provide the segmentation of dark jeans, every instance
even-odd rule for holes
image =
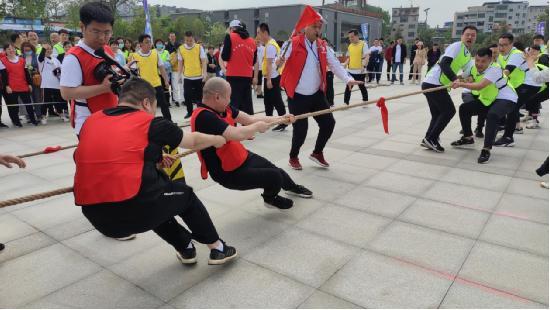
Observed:
[[[410,68],[408,80],[412,80],[413,76],[413,71],[414,63],[413,65],[414,56],[411,56],[410,61]]]
[[[82,211],[84,215],[98,231],[109,237],[116,238],[125,237],[133,234],[146,232],[152,230],[163,239],[179,251],[185,250],[192,239],[204,244],[210,244],[219,240],[218,234],[205,207],[194,193],[192,189],[182,182],[169,182],[166,187],[164,193],[155,199],[144,201],[134,199],[119,203],[113,203],[89,206],[83,206]],[[178,223],[174,216],[180,216],[190,231]]]
[[[254,114],[252,98],[252,91],[251,87],[252,83],[252,78],[243,77],[227,76],[226,79],[229,83],[231,87],[231,100],[230,104],[234,107],[250,115]]]
[[[403,63],[392,63],[392,80],[390,81],[394,82],[397,81],[395,73],[396,73],[397,69],[398,68],[399,68],[400,76],[399,78],[400,82],[403,82]]]
[[[170,85],[170,81],[165,81],[163,77],[160,74],[159,77],[161,80],[161,85],[165,90],[164,89],[165,100],[168,106],[170,107],[170,98],[171,100],[170,92],[166,90],[166,85]],[[167,73],[168,77],[170,78],[171,73]]]
[[[362,85],[357,85],[360,89],[362,96],[362,100],[364,101],[368,101],[368,92],[364,84]],[[349,87],[346,86],[344,96],[344,102],[349,105],[351,95],[351,91]],[[366,74],[349,74],[357,81],[365,81]]]
[[[486,114],[487,113],[480,113],[478,114],[477,115],[477,128],[481,129],[485,126]],[[477,99],[477,97],[475,96],[470,92],[466,93],[462,93],[462,99],[464,103],[469,103],[467,102],[473,101]]]
[[[19,113],[18,98],[25,104],[32,103],[31,92],[13,92],[10,94],[6,94],[6,103],[8,108],[8,112],[11,120],[13,124],[17,126],[21,126],[19,118]],[[34,110],[33,105],[26,105],[25,108],[29,117],[29,118],[32,123],[36,123],[35,113]]]
[[[514,106],[514,110],[506,119],[506,126],[505,131],[503,135],[505,137],[513,138],[514,130],[515,132],[516,125],[520,120],[519,111],[522,106],[527,104],[530,98],[535,95],[540,89],[539,87],[522,84],[516,90],[518,97],[518,102]]]
[[[48,111],[50,115],[54,115],[57,113],[61,113],[67,110],[67,103],[62,97],[59,89],[43,88],[44,98],[44,103],[51,103],[49,104],[42,104],[41,109],[42,114],[44,117]]]
[[[165,99],[165,89],[161,86],[157,86],[159,87],[155,87],[157,104],[161,109],[162,114],[164,118],[171,121],[171,115],[168,104]]]
[[[295,93],[294,98],[289,98],[288,108],[291,114],[298,115],[330,108],[323,92],[319,91],[312,95],[303,95]],[[335,119],[331,113],[313,117],[319,127],[319,131],[316,142],[314,153],[321,153],[326,145],[333,132],[335,125]],[[292,147],[291,146],[290,157],[293,158],[297,158],[301,147],[304,143],[307,135],[308,127],[308,119],[302,119],[297,121],[293,124]]]
[[[330,106],[334,105],[334,73],[331,71],[327,71],[326,74],[326,80],[327,86],[326,97],[328,102]]]
[[[185,79],[185,77],[183,81],[184,95],[184,99],[188,114],[191,114],[193,111],[193,104],[202,103],[202,90],[203,88],[202,79],[198,79],[194,80],[190,79]]]
[[[387,76],[387,80],[390,81],[390,73],[392,69],[392,65],[391,61],[387,61],[387,66],[386,70]]]
[[[431,120],[425,137],[432,140],[438,140],[440,135],[445,128],[456,113],[456,109],[447,89],[443,89],[435,92],[425,93],[431,113]],[[422,83],[422,90],[439,87],[440,86],[427,83]]]
[[[373,62],[371,68],[372,66],[372,72],[368,74],[369,78],[369,82],[371,82],[373,80],[377,80],[375,81],[379,82],[381,78],[381,73],[382,63]]]
[[[229,189],[240,190],[246,190],[264,188],[264,197],[274,197],[280,192],[281,188],[285,190],[293,189],[296,185],[287,173],[282,169],[277,167],[266,159],[249,151],[248,157],[242,166],[231,172],[224,173],[220,175],[211,174],[214,181]]]
[[[263,89],[264,93],[264,97],[265,113],[268,117],[273,115],[273,110],[276,109],[279,116],[286,115],[286,109],[282,98],[280,84],[280,76],[275,77],[277,78],[272,78],[271,81],[273,87],[271,89],[267,88],[267,80],[264,81]]]
[[[547,156],[547,159],[545,161],[536,171],[537,174],[542,177],[543,176],[549,173],[549,159]]]
[[[547,87],[544,91],[540,92],[538,92],[527,100],[526,107],[526,108],[529,112],[530,115],[539,115],[541,106],[541,103],[547,100],[548,100],[548,89]]]

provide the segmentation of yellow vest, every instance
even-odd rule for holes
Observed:
[[[132,54],[133,59],[137,61],[138,69],[139,67],[140,77],[148,82],[154,87],[161,86],[161,80],[158,71],[158,55],[156,50],[152,49],[150,55],[145,57],[136,52],[136,53]]]
[[[202,76],[202,65],[200,57],[200,44],[195,44],[193,48],[187,49],[183,44],[179,47],[179,51],[182,57],[184,64],[184,74],[183,72],[184,77],[195,77]]]
[[[267,74],[267,49],[269,45],[275,46],[277,53],[278,56],[280,52],[280,48],[276,41],[274,39],[270,39],[270,40],[265,47],[263,56],[262,67],[262,72],[263,74]],[[278,69],[279,74],[281,73],[280,69],[279,71]]]
[[[350,69],[362,69],[363,67],[362,59],[363,57],[363,48],[365,43],[362,40],[355,44],[350,44],[348,47],[349,60],[348,67]]]

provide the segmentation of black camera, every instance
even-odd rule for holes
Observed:
[[[61,73],[61,69],[62,68],[58,67],[53,70],[52,71],[53,75],[59,78],[60,78]]]
[[[121,88],[122,84],[127,80],[131,78],[132,73],[123,67],[109,55],[105,53],[104,49],[100,48],[95,51],[96,55],[104,59],[104,61],[98,64],[94,70],[94,76],[98,81],[102,81],[109,75],[113,75],[110,79],[111,83],[111,89],[113,93],[119,95]]]

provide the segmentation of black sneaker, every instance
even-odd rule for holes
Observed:
[[[234,247],[226,245],[226,244],[223,240],[219,240],[222,242],[223,246],[223,251],[220,251],[216,249],[212,249],[210,253],[208,264],[211,265],[220,265],[225,263],[233,259],[238,255],[237,251]]]
[[[5,124],[1,122],[0,123],[0,128],[8,128],[10,127]]]
[[[490,158],[490,151],[485,149],[482,149],[480,156],[478,158],[478,162],[479,164],[483,164],[488,162]]]
[[[175,104],[176,107],[180,107],[180,103],[176,101]]]
[[[516,134],[523,134],[524,132],[523,127],[519,127],[521,128],[516,128],[514,132]]]
[[[293,200],[277,195],[274,197],[266,197],[262,195],[264,199],[264,205],[268,208],[274,208],[272,207],[282,210],[284,210],[292,208],[293,204]]]
[[[298,196],[304,198],[312,198],[313,195],[311,191],[303,186],[301,185],[296,185],[296,187],[290,190],[285,191],[286,194],[289,195],[293,195]]]
[[[264,95],[257,95],[257,99],[263,99],[264,97]]]
[[[509,137],[504,137],[504,136],[502,137],[496,141],[495,140],[494,146],[501,147],[512,147],[516,144],[514,144],[514,139]]]
[[[464,130],[462,128],[459,133],[459,134],[463,135],[464,134]]]
[[[455,141],[451,143],[451,145],[456,147],[458,146],[469,145],[474,144],[474,140],[471,136],[470,138],[462,136],[460,139]]]
[[[428,149],[431,149],[431,147],[427,145],[425,141],[427,139],[425,138],[420,142],[420,146],[424,147]]]
[[[424,138],[423,143],[430,149],[436,152],[440,153],[444,152],[444,148],[440,145],[438,141],[426,138]]]
[[[475,131],[475,137],[480,138],[484,138],[484,135],[482,129],[483,128],[477,127]]]
[[[186,119],[190,118],[192,114],[188,113],[187,113],[185,117],[183,118]]]
[[[275,132],[280,132],[284,131],[287,127],[288,126],[284,124],[280,124],[278,125],[274,128],[271,130]]]
[[[183,252],[176,251],[176,255],[179,261],[183,264],[195,264],[197,261],[196,254],[196,250],[193,244],[192,248],[185,249]]]
[[[499,125],[497,131],[497,132],[500,131],[504,131],[506,127],[505,125]]]
[[[2,251],[5,247],[5,245],[1,243],[0,244],[0,251]]]

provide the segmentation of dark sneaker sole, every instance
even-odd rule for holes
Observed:
[[[264,206],[269,209],[272,209],[277,210],[284,211],[292,209],[293,206],[292,206],[289,208],[284,208],[286,209],[280,208],[278,207],[268,203],[264,201]]]
[[[238,252],[236,251],[234,255],[228,257],[222,258],[224,259],[215,260],[209,259],[208,261],[208,265],[221,265],[226,263],[227,262],[232,260],[238,256]]]
[[[176,255],[179,261],[183,264],[193,264],[197,263],[197,259],[196,257],[187,259],[183,258],[179,252],[176,252]]]
[[[490,160],[490,158],[485,161],[480,161],[478,158],[478,164],[485,164],[489,162]]]
[[[138,236],[135,234],[130,235],[125,237],[117,238],[113,238],[119,241],[127,241],[135,239]]]
[[[496,147],[511,147],[515,146],[515,143],[513,142],[510,143],[497,145],[493,145]]]
[[[433,151],[437,153],[442,153],[445,151],[439,150],[425,139],[421,142],[425,144],[428,149]]]
[[[322,163],[314,157],[313,156],[309,156],[310,161],[311,160],[320,166],[320,167],[325,168],[329,168],[330,166],[331,165],[327,165]]]
[[[303,198],[312,198],[313,196],[313,194],[307,195],[309,194],[297,193],[290,191],[285,191],[285,195],[286,194],[290,196],[295,196]]]

